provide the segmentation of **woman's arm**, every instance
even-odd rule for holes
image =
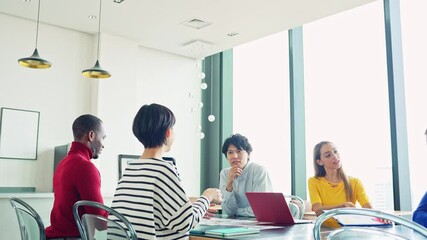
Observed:
[[[212,190],[207,190],[192,204],[186,195],[186,194],[176,172],[171,169],[171,172],[165,172],[164,179],[163,192],[166,194],[158,193],[163,196],[157,199],[162,207],[162,212],[160,216],[162,222],[166,223],[165,227],[173,231],[185,233],[189,231],[197,225],[206,213],[210,205],[211,200],[215,199]]]
[[[367,208],[372,209],[373,208],[371,204],[372,203],[367,203],[363,205],[362,208]]]
[[[350,185],[355,187],[352,189],[357,201],[362,207],[363,208],[367,208],[371,209],[373,208],[366,193],[365,189],[361,181],[357,178],[350,177]]]
[[[344,202],[344,203],[336,205],[326,206],[324,206],[320,203],[316,203],[312,205],[312,209],[316,214],[318,216],[322,214],[323,212],[323,210],[329,210],[337,208],[355,207],[355,205],[353,203],[349,202]]]

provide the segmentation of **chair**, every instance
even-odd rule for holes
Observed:
[[[286,195],[285,198],[287,200],[292,216],[296,219],[301,219],[304,217],[305,209],[305,203],[303,199],[297,196],[293,195]]]
[[[13,197],[9,199],[10,203],[15,210],[17,216],[22,240],[45,240],[46,238],[45,232],[44,225],[38,213],[28,204],[24,201],[18,198]]]
[[[117,240],[121,239],[136,240],[138,239],[135,230],[131,224],[123,215],[112,209],[100,203],[86,200],[82,200],[75,203],[73,207],[73,212],[75,220],[81,236],[82,240],[93,240],[108,239],[112,239]],[[81,219],[78,211],[80,207],[91,207],[101,209],[107,212],[111,217],[111,215],[115,216],[118,220],[109,219],[103,216],[92,214],[83,214]]]
[[[395,224],[399,224],[413,230],[417,232],[422,236],[427,238],[427,229],[420,225],[416,223],[401,217],[392,214],[386,213],[379,211],[370,209],[350,208],[341,208],[328,211],[320,215],[317,219],[314,226],[313,231],[315,240],[320,240],[321,236],[320,232],[322,223],[331,217],[338,215],[358,215],[375,217],[394,222]],[[343,227],[330,232],[327,238],[328,240],[341,239],[373,239],[377,240],[384,239],[407,239],[387,231],[381,228],[365,227]]]

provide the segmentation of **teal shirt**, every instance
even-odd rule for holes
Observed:
[[[250,206],[245,193],[248,192],[269,192],[273,191],[271,181],[268,174],[267,170],[262,166],[258,164],[249,161],[243,170],[243,174],[235,179],[233,183],[233,191],[229,193],[226,189],[227,180],[228,174],[231,168],[227,168],[222,170],[220,174],[220,189],[223,197],[222,208],[222,212],[230,216],[245,216],[254,217],[253,211]]]

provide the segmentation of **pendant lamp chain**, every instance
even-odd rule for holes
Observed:
[[[208,117],[208,121],[210,122],[214,122],[215,120],[215,115],[213,113],[213,85],[214,71],[214,67],[213,60],[214,62],[214,58],[213,55],[210,59],[211,63],[210,65],[211,65],[210,69],[211,73],[210,84],[211,91],[210,92],[210,115]]]

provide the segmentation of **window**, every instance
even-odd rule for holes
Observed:
[[[427,148],[425,132],[427,127],[427,108],[425,105],[426,99],[425,99],[427,88],[426,64],[425,57],[427,54],[427,30],[423,21],[419,20],[424,18],[424,13],[427,8],[427,2],[424,0],[413,0],[409,1],[401,1],[401,23],[404,64],[405,90],[408,132],[408,150],[410,170],[412,197],[412,208],[415,209],[418,205],[422,197],[427,190],[427,181],[424,181],[427,167]]]
[[[314,176],[313,167],[312,151],[315,144],[323,140],[327,140],[335,143],[340,153],[344,169],[348,175],[356,177],[362,180],[371,202],[376,209],[393,209],[393,202],[389,118],[386,57],[383,10],[382,1],[378,1],[347,11],[304,25],[304,62],[306,109],[307,177]]]
[[[288,36],[286,31],[233,48],[233,132],[247,136],[253,148],[250,159],[266,167],[269,173],[275,191],[291,194],[290,175],[291,177],[290,158],[289,82],[288,43]]]

